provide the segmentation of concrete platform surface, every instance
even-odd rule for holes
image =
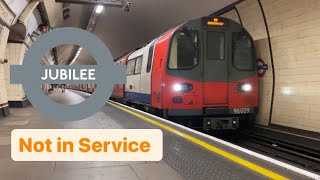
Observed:
[[[164,161],[158,162],[16,162],[11,159],[10,148],[10,135],[12,130],[17,129],[82,129],[80,128],[89,129],[123,129],[122,125],[112,120],[108,115],[103,112],[99,112],[88,118],[80,121],[69,123],[61,123],[56,121],[50,120],[43,116],[35,109],[31,106],[21,109],[11,109],[12,114],[8,117],[0,119],[0,179],[3,180],[120,180],[160,179],[173,180],[185,179],[182,175],[166,163]],[[48,95],[58,103],[75,104],[84,100],[84,97],[67,90],[65,94],[58,91]]]
[[[168,126],[181,134],[186,134],[185,137],[176,134],[165,129],[143,120],[131,113],[113,105],[108,104],[94,115],[81,121],[65,123],[50,120],[43,116],[31,106],[21,109],[11,109],[12,115],[0,120],[0,179],[11,180],[116,180],[121,179],[136,180],[164,180],[197,179],[268,179],[271,177],[278,177],[271,173],[278,174],[285,179],[310,179],[310,178],[271,163],[241,152],[229,146],[222,144],[183,128],[176,126],[170,125],[170,123],[162,122],[164,126]],[[134,129],[162,129],[164,136],[164,156],[161,162],[15,162],[11,159],[10,150],[10,134],[13,129],[41,129],[47,129]],[[90,96],[83,93],[67,90],[65,94],[58,91],[48,95],[51,98],[57,102],[69,104],[79,103]],[[228,152],[231,159],[219,154],[214,148]],[[194,141],[200,142],[211,148],[205,148]],[[143,114],[144,117],[152,119],[154,117]],[[237,160],[244,162],[249,165],[242,165]],[[258,166],[267,170],[259,170]],[[189,140],[193,138],[194,142]]]

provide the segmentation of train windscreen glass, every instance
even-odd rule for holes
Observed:
[[[171,47],[170,54],[169,64],[168,65],[169,69],[189,69],[195,66],[198,62],[198,33],[193,31],[184,30],[183,32],[180,32],[175,35],[172,41]]]
[[[206,51],[207,57],[209,60],[224,60],[225,56],[224,51],[225,53],[225,36],[224,32],[220,32],[210,31],[208,32],[207,33],[207,47]]]
[[[224,60],[224,33],[222,32],[218,32],[211,31],[207,32],[207,58],[211,60]]]
[[[242,70],[253,70],[254,68],[254,62],[255,62],[254,58],[253,45],[251,40],[249,36],[245,31],[240,31],[242,32],[237,32],[233,33],[233,40],[232,44],[233,56],[233,64],[237,69]]]

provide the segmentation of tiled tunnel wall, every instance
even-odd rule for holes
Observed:
[[[21,65],[23,61],[24,56],[27,49],[26,45],[21,43],[8,43],[6,47],[6,53],[5,57],[10,60],[10,62],[4,65],[5,74],[4,79],[5,77],[6,87],[7,91],[8,101],[23,101],[23,100],[25,97],[24,91],[22,85],[20,84],[10,84],[10,65]]]
[[[300,0],[283,0],[280,2],[272,2],[264,0],[265,12],[270,25],[270,29],[275,65],[276,74],[274,110],[274,116],[272,122],[280,125],[320,132],[320,67],[319,63],[320,53],[320,1],[314,0],[298,1]]]
[[[14,24],[17,23],[20,16],[23,12],[28,13],[24,10],[29,1],[25,0],[9,0],[4,1],[0,1],[0,60],[8,59],[8,63],[4,64],[0,64],[0,116],[7,115],[9,112],[7,108],[8,102],[22,102],[25,97],[22,85],[10,85],[10,64],[22,64],[23,59],[26,49],[26,45],[30,44],[30,38],[26,37],[26,39],[22,42],[16,43],[10,42],[10,37],[9,33]],[[27,28],[27,32],[35,29],[38,25],[34,23],[33,24],[28,21],[26,25],[28,29]],[[32,11],[28,17],[33,17],[29,19],[34,19]]]
[[[6,87],[4,66],[3,64],[0,64],[0,105],[7,104],[8,102]],[[0,25],[0,60],[5,58],[5,52],[8,38],[9,34],[9,30],[7,27],[3,26]]]
[[[313,131],[320,132],[320,67],[319,63],[320,53],[320,10],[320,1],[316,0],[308,0],[304,1],[298,0],[260,0],[261,4],[264,11],[270,35],[275,72],[275,84],[272,116],[270,124],[273,124]],[[273,77],[267,32],[262,13],[258,0],[245,0],[236,6],[244,26],[252,35],[254,39],[258,57],[264,60],[269,66],[266,76],[260,79],[261,90],[260,93],[260,112],[257,120],[258,124],[268,125],[269,121],[271,102]],[[235,9],[223,15],[239,22],[239,18]]]

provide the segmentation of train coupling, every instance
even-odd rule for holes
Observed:
[[[203,129],[206,130],[235,130],[239,128],[239,118],[237,117],[204,117],[203,120]]]

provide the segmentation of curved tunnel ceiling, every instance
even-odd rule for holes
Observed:
[[[204,0],[200,1],[190,0],[129,0],[133,3],[130,12],[124,12],[122,9],[118,8],[105,7],[99,18],[98,22],[95,27],[93,33],[103,40],[110,50],[114,58],[118,57],[129,51],[134,49],[157,37],[162,33],[171,28],[192,19],[211,14],[237,1],[238,0]],[[72,5],[71,10],[71,17],[69,22],[57,21],[56,13],[63,15],[60,7],[60,13],[57,6],[62,7],[60,3],[55,3],[51,0],[45,0],[45,2],[51,1],[51,7],[55,7],[56,10],[52,10],[50,6],[49,15],[53,26],[69,26],[85,28],[87,26],[92,10],[92,6],[84,5]],[[88,52],[83,51],[74,64],[94,64],[95,62]],[[59,57],[60,61],[67,58],[65,54],[64,57]]]

